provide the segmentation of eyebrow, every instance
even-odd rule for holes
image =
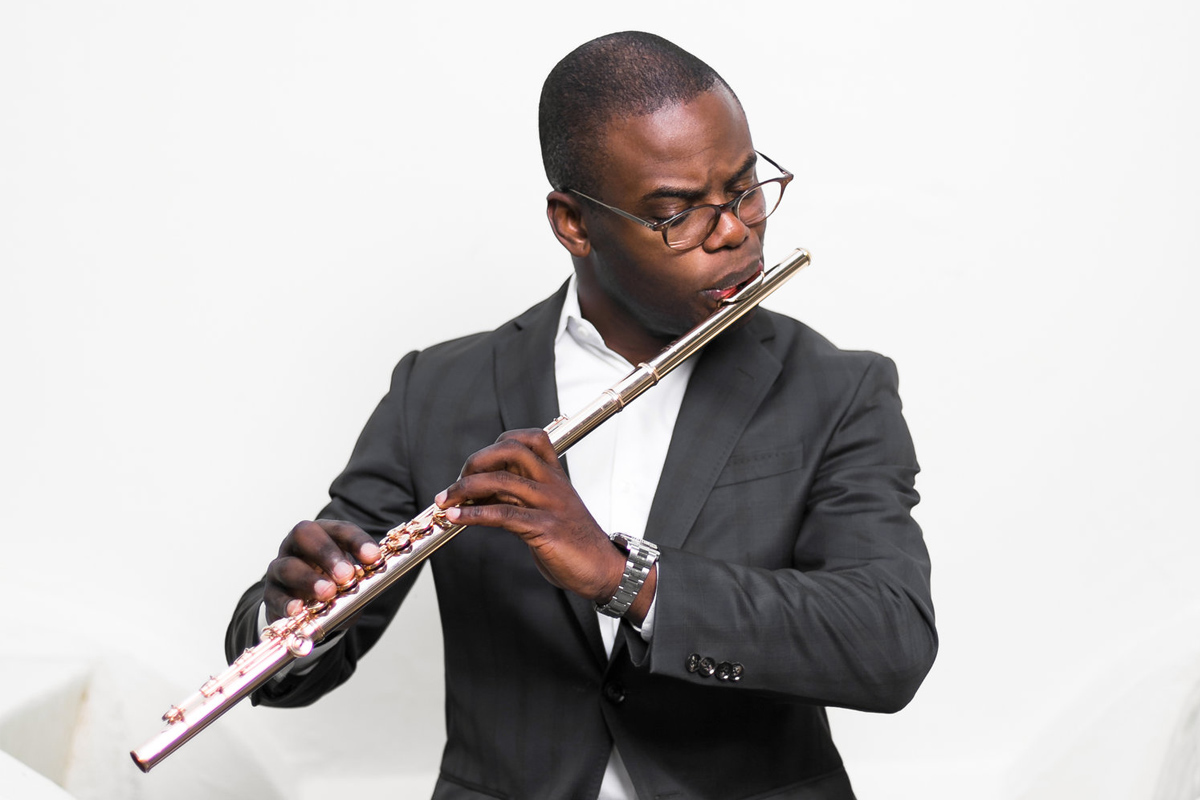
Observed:
[[[704,189],[689,189],[667,186],[661,186],[643,195],[640,202],[645,203],[658,199],[679,199],[693,202],[703,199],[708,191]],[[752,171],[756,164],[758,156],[756,151],[752,151],[743,162],[739,169],[726,184],[732,184]]]

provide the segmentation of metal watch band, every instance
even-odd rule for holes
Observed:
[[[627,552],[627,560],[622,578],[613,598],[603,605],[597,604],[596,609],[599,613],[620,619],[629,609],[659,557],[660,553],[656,545],[648,541],[619,532],[608,535],[614,544]]]

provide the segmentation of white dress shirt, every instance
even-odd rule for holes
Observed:
[[[688,360],[663,378],[658,385],[575,444],[564,457],[570,473],[571,483],[601,528],[607,532],[621,532],[654,542],[654,535],[645,528],[694,361]],[[555,338],[555,373],[560,413],[574,414],[631,371],[634,366],[606,346],[594,326],[582,317],[575,280],[572,276]],[[631,780],[614,746],[597,800],[637,800]],[[606,653],[611,654],[620,620],[597,614]],[[640,631],[648,642],[652,635],[655,607],[653,603]]]

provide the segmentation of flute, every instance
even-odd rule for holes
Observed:
[[[467,526],[449,523],[443,510],[433,504],[411,520],[388,531],[380,541],[381,556],[373,565],[363,565],[353,582],[338,588],[338,594],[330,601],[310,603],[297,613],[277,620],[263,630],[260,643],[244,651],[226,670],[211,678],[178,705],[172,705],[162,717],[167,726],[130,755],[143,773],[148,771],[297,658],[311,654],[313,647],[345,623],[401,576],[424,560]],[[756,306],[811,261],[807,251],[799,249],[726,300],[714,313],[608,389],[573,416],[560,416],[544,428],[557,455],[561,454],[656,383]]]

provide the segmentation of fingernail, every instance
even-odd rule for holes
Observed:
[[[319,596],[331,596],[336,593],[336,587],[332,582],[324,579],[320,579],[314,585],[314,592]]]
[[[453,523],[457,523],[462,515],[461,509],[456,506],[446,509],[445,514],[448,520]]]
[[[447,497],[447,491],[443,490],[436,496],[434,501],[439,507],[444,508]]]
[[[347,561],[339,561],[333,569],[333,578],[340,584],[344,584],[352,580],[355,574],[354,568]]]
[[[361,559],[365,562],[372,563],[378,559],[380,554],[381,550],[377,545],[370,543],[366,543],[360,549],[359,554]]]
[[[302,612],[304,606],[303,601],[297,599],[289,601],[285,609],[288,616],[294,616]]]

